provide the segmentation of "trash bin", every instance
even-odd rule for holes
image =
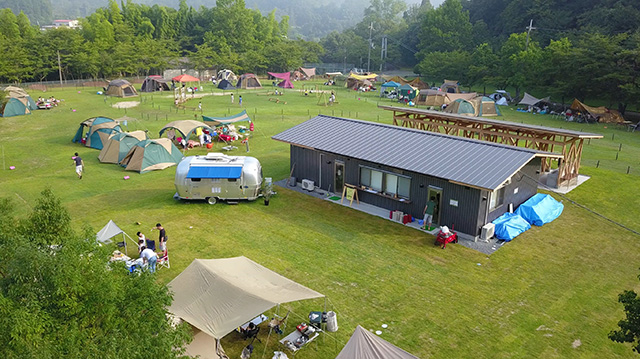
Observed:
[[[327,314],[327,331],[330,332],[335,332],[338,330],[337,315],[334,311],[328,311]]]
[[[289,186],[294,187],[296,187],[297,183],[297,181],[296,177],[292,176],[291,175],[289,182]]]

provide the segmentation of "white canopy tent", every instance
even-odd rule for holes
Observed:
[[[169,283],[169,287],[174,294],[174,299],[169,310],[173,315],[194,326],[195,335],[194,340],[187,348],[187,355],[201,355],[202,359],[219,357],[212,351],[212,345],[241,325],[279,304],[308,299],[325,297],[324,295],[301,285],[274,272],[245,257],[214,259],[196,259],[181,273]]]
[[[537,103],[541,102],[545,102],[549,103],[550,97],[546,97],[541,99],[538,99],[525,92],[523,98],[518,104],[519,105],[535,106]]]
[[[419,358],[392,344],[358,325],[353,334],[336,359],[419,359]]]
[[[128,238],[135,243],[135,241],[125,232],[120,228],[111,220],[96,234],[96,239],[99,244],[108,244],[113,243],[112,238],[118,235],[122,234],[122,243],[126,250],[126,238]]]

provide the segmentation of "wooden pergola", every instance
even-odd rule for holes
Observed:
[[[524,147],[546,152],[553,152],[562,154],[562,158],[558,158],[558,174],[556,186],[560,187],[564,183],[571,183],[578,178],[584,139],[601,139],[602,135],[541,126],[531,125],[478,117],[474,117],[428,110],[387,106],[378,106],[384,110],[393,111],[393,124],[398,126],[493,142],[513,146]],[[550,172],[552,161],[556,158],[549,157],[543,158],[541,171]]]

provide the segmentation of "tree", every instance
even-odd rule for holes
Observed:
[[[539,73],[542,56],[541,50],[537,42],[531,40],[527,45],[526,33],[511,34],[511,35],[501,48],[499,54],[501,61],[499,84],[504,86],[509,85],[515,87],[516,91],[516,98],[520,96],[520,90],[525,87],[535,85]]]
[[[87,227],[79,234],[72,229],[69,214],[50,190],[44,190],[30,218],[19,221],[12,216],[13,206],[9,200],[0,199],[0,354],[7,358],[83,358],[90,357],[113,358],[178,358],[182,356],[184,346],[189,339],[188,325],[173,327],[167,316],[167,307],[171,302],[171,296],[166,286],[158,283],[152,274],[130,275],[123,265],[108,265],[109,248],[96,246],[94,231]]]
[[[618,324],[619,329],[611,331],[608,336],[610,340],[620,343],[633,343],[632,347],[633,351],[640,354],[640,298],[636,292],[632,290],[626,290],[618,296],[618,302],[624,305],[625,318],[619,321]]]
[[[420,48],[419,59],[430,52],[437,51],[444,52],[461,50],[462,51],[467,51],[471,48],[472,40],[472,26],[469,20],[469,12],[463,10],[460,0],[447,0],[435,10],[427,12],[423,22],[422,30],[420,36]]]

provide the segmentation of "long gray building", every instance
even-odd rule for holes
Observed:
[[[430,197],[436,201],[433,223],[453,227],[457,232],[470,239],[475,239],[480,235],[483,226],[508,211],[510,204],[516,207],[537,193],[537,185],[542,157],[561,157],[561,155],[453,136],[364,121],[320,115],[272,137],[275,140],[290,144],[290,164],[295,178],[312,180],[321,189],[341,194],[346,183],[357,187],[359,199],[366,203],[391,210],[399,210],[421,219],[424,208]]]

